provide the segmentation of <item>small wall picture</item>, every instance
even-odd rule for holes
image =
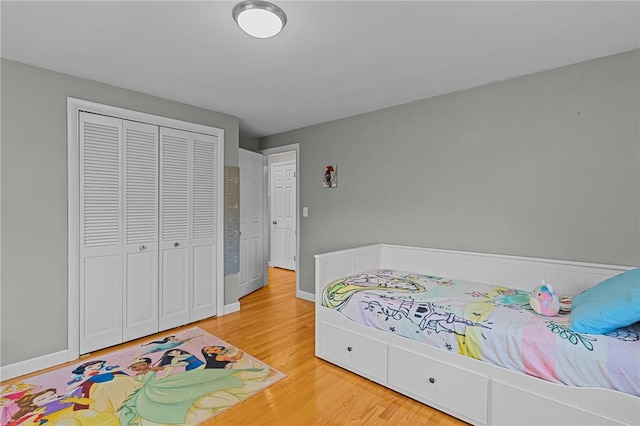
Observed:
[[[337,188],[337,165],[333,164],[334,165],[329,165],[325,166],[324,174],[323,179],[323,188]]]

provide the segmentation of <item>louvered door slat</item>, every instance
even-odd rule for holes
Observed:
[[[158,160],[158,127],[153,125],[124,121],[123,129],[124,135],[124,179],[125,233],[126,250],[125,259],[125,291],[123,336],[127,340],[158,332]]]
[[[122,251],[123,247],[122,234],[122,178],[121,163],[122,155],[122,120],[86,113],[80,113],[80,242],[80,300],[82,301],[80,313],[80,350],[83,353],[122,342]]]
[[[194,321],[215,315],[216,303],[215,297],[216,257],[215,227],[216,221],[216,189],[217,137],[193,133],[192,138],[192,209],[191,213],[192,231],[192,285],[193,293],[190,320]]]
[[[192,226],[194,239],[203,238],[215,238],[215,214],[216,198],[215,194],[216,182],[216,138],[202,135],[195,135],[193,138],[193,182],[192,197],[193,201]]]
[[[124,130],[126,157],[125,177],[126,181],[125,189],[126,205],[125,217],[126,221],[126,243],[131,244],[155,242],[157,238],[157,193],[158,189],[157,168],[158,157],[157,146],[157,127],[143,125],[142,129],[133,127],[134,123],[128,123]]]
[[[190,260],[189,231],[190,227],[189,206],[190,177],[189,160],[191,153],[189,133],[173,129],[160,128],[160,203],[161,207],[160,222],[160,305],[159,324],[160,330],[171,328],[189,322],[190,292]]]
[[[82,176],[83,198],[82,203],[83,225],[83,241],[85,247],[94,247],[118,245],[120,241],[121,206],[120,195],[121,187],[120,174],[120,127],[116,123],[101,123],[86,121],[83,125],[82,145],[81,150],[82,160]]]
[[[186,240],[188,233],[188,211],[189,155],[188,138],[186,134],[182,137],[178,136],[164,135],[161,142],[163,151],[162,158],[162,215],[161,232],[163,241],[178,240]]]

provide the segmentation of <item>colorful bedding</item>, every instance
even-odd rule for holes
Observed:
[[[529,292],[453,279],[393,270],[376,269],[335,281],[325,288],[323,294],[323,305],[339,311],[348,318],[359,323],[483,361],[553,382],[574,386],[609,388],[640,397],[640,322],[603,335],[596,335],[571,332],[568,328],[570,312],[562,311],[558,316],[547,317],[534,313],[529,304]]]

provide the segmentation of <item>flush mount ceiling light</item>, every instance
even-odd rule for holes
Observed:
[[[232,14],[234,19],[241,29],[250,35],[257,38],[269,38],[279,33],[286,24],[287,20],[286,15],[282,9],[275,5],[266,1],[252,0],[248,0],[238,3],[233,9]]]

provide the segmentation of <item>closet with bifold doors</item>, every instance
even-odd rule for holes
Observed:
[[[217,315],[217,286],[221,286],[218,263],[221,237],[217,235],[219,216],[218,203],[223,202],[218,183],[222,160],[219,156],[218,136],[81,111],[78,116],[79,174],[79,350],[81,354]]]

